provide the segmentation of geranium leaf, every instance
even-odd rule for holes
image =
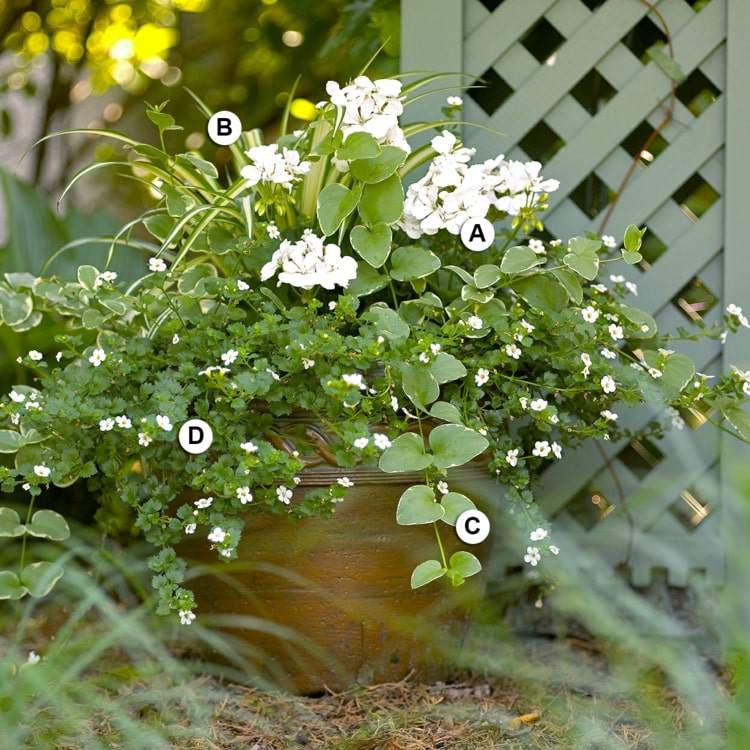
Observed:
[[[366,132],[358,131],[348,135],[344,141],[343,145],[339,147],[336,153],[336,157],[341,160],[351,161],[359,159],[370,159],[377,156],[381,153],[381,149],[377,141],[373,136]]]
[[[456,521],[461,514],[467,510],[473,510],[476,506],[469,498],[462,494],[454,492],[450,492],[443,496],[441,503],[445,510],[445,514],[442,520],[451,526],[455,526]]]
[[[376,268],[382,267],[389,255],[392,238],[392,229],[386,224],[381,223],[370,227],[358,225],[353,228],[350,234],[350,241],[354,249],[367,263]]]
[[[416,589],[442,577],[446,572],[439,561],[435,560],[427,560],[416,566],[411,575],[411,588]]]
[[[543,258],[538,255],[528,247],[524,246],[516,246],[508,249],[504,255],[499,269],[506,274],[519,274],[545,262]]]
[[[55,541],[62,541],[66,539],[70,536],[70,530],[66,520],[61,514],[51,510],[40,510],[35,512],[27,528],[28,533],[36,537],[48,538]]]
[[[379,223],[391,224],[397,221],[402,215],[404,198],[404,192],[402,183],[398,174],[393,174],[389,178],[375,184],[365,185],[359,205],[359,213],[365,223],[371,227]]]
[[[441,263],[437,255],[430,251],[418,246],[404,246],[396,249],[391,256],[391,277],[399,281],[407,281],[426,277],[440,268]]]
[[[430,446],[434,456],[434,465],[445,469],[464,464],[480,454],[487,448],[489,444],[486,438],[476,431],[457,424],[439,425],[433,429],[429,437]]]
[[[389,473],[396,473],[414,471],[420,471],[429,466],[432,461],[431,457],[426,453],[424,443],[421,436],[411,433],[406,433],[397,437],[383,453],[380,458],[379,467],[382,471]]]
[[[434,522],[441,519],[445,513],[445,509],[435,501],[434,491],[428,485],[415,485],[405,490],[400,499],[397,507],[396,516],[397,523],[401,525],[419,525]]]
[[[379,155],[372,158],[358,159],[351,162],[351,172],[353,176],[362,182],[369,184],[379,183],[393,175],[405,161],[407,154],[402,149],[392,146],[385,146]]]
[[[327,236],[336,232],[346,217],[353,212],[357,205],[359,198],[359,192],[351,190],[345,186],[334,182],[324,188],[318,197],[317,214],[319,223],[323,233]]]

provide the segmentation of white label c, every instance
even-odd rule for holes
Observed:
[[[457,519],[455,528],[457,535],[462,542],[473,545],[481,543],[486,540],[489,535],[491,527],[490,521],[486,514],[476,509],[470,509],[462,513]]]

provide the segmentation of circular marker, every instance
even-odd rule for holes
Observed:
[[[486,514],[476,509],[473,509],[462,512],[456,521],[455,527],[457,535],[461,541],[467,544],[481,544],[489,535],[491,526],[490,521]]]
[[[218,145],[225,146],[231,145],[239,139],[242,133],[242,125],[239,117],[234,112],[224,110],[214,113],[209,119],[207,125],[207,132],[211,141]]]
[[[206,452],[210,447],[213,441],[213,432],[209,424],[202,420],[198,419],[190,419],[181,426],[178,435],[178,439],[181,446],[185,451],[191,454],[200,454]]]
[[[495,240],[495,230],[493,224],[485,218],[474,218],[466,221],[462,226],[460,235],[462,242],[467,249],[473,252],[481,252],[489,248]]]

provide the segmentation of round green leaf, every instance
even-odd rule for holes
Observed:
[[[14,537],[23,535],[24,531],[24,527],[21,523],[20,517],[16,511],[10,508],[2,507],[0,510],[0,537]]]
[[[454,526],[458,517],[465,511],[475,509],[475,505],[469,498],[462,494],[454,492],[450,492],[443,496],[441,503],[445,510],[445,514],[442,520],[449,525]]]
[[[547,274],[534,274],[513,283],[512,287],[524,300],[537,309],[552,316],[562,311],[568,303],[568,294],[563,286],[553,277]]]
[[[657,332],[657,326],[656,322],[652,316],[638,308],[622,304],[620,307],[622,314],[636,326],[637,330],[629,335],[633,338],[646,339],[652,338]]]
[[[662,377],[659,382],[663,389],[667,398],[674,398],[692,381],[695,375],[695,366],[691,358],[683,354],[673,353],[667,359],[662,370]]]
[[[15,573],[10,571],[0,571],[0,600],[14,599],[19,599],[26,595],[28,591],[26,587],[22,585]]]
[[[750,415],[738,405],[733,405],[722,408],[722,414],[739,433],[743,437],[747,440],[750,440]]]
[[[566,266],[574,271],[587,280],[592,280],[597,277],[599,269],[599,258],[595,251],[585,251],[576,253],[567,253],[563,258],[563,262]]]
[[[450,558],[449,562],[450,570],[465,579],[481,571],[482,567],[481,563],[473,554],[466,551],[456,551]]]
[[[0,287],[0,320],[10,327],[15,327],[20,325],[30,317],[33,311],[33,302],[30,295],[23,293],[17,293],[5,288]]]
[[[391,256],[391,277],[399,281],[407,281],[426,277],[440,268],[440,261],[437,255],[426,249],[418,246],[404,246],[396,249]]]
[[[583,292],[581,284],[575,273],[567,269],[559,268],[551,271],[551,272],[563,286],[568,294],[570,300],[579,305],[583,302]]]
[[[375,184],[365,185],[359,205],[359,213],[365,223],[370,227],[382,223],[391,224],[397,221],[402,215],[404,199],[404,191],[399,174],[394,174],[390,177]]]
[[[382,303],[376,303],[361,317],[365,320],[371,322],[376,326],[378,333],[392,341],[397,342],[402,342],[406,340],[410,333],[410,327],[400,316],[397,312]]]
[[[360,159],[351,162],[350,170],[353,176],[362,182],[369,184],[379,183],[394,174],[405,161],[407,154],[400,148],[392,146],[385,146],[379,155],[372,158]]]
[[[96,282],[99,276],[99,272],[98,269],[90,265],[81,265],[77,271],[77,277],[78,281],[83,287],[92,292],[96,290]]]
[[[37,562],[24,567],[21,576],[21,581],[27,588],[32,597],[38,598],[45,596],[49,593],[57,582],[62,576],[64,572],[60,565],[47,562]]]
[[[383,453],[380,458],[379,467],[382,471],[389,473],[396,473],[414,471],[420,471],[430,465],[431,457],[426,453],[423,440],[420,436],[413,433],[406,433],[397,437]]]
[[[499,269],[506,274],[516,274],[521,273],[543,263],[545,260],[528,247],[524,246],[516,246],[508,249],[504,255]]]
[[[379,268],[384,264],[388,257],[392,240],[392,232],[389,226],[383,223],[374,225],[370,228],[360,225],[355,226],[350,233],[350,241],[355,251],[368,263],[375,268]]]
[[[386,287],[389,281],[387,276],[379,273],[367,263],[358,263],[357,277],[346,287],[347,294],[357,297],[363,297],[374,293]]]
[[[498,266],[491,264],[485,264],[476,269],[474,276],[474,285],[479,289],[483,289],[493,285],[498,281],[501,275],[501,271]]]
[[[217,272],[216,268],[213,264],[201,263],[188,268],[180,274],[177,284],[179,293],[191,296],[201,296],[206,293],[205,284],[205,280],[217,276]]]
[[[358,131],[348,135],[343,144],[336,152],[336,157],[341,160],[351,161],[361,159],[371,159],[378,156],[382,151],[377,141],[373,136],[366,132]]]
[[[402,386],[408,398],[419,408],[425,408],[439,397],[440,389],[437,381],[428,368],[424,366],[404,365],[402,369]]]
[[[635,254],[639,253],[642,243],[642,239],[646,229],[641,230],[635,225],[630,224],[626,229],[624,236],[624,250],[630,253]]]
[[[416,589],[442,577],[446,572],[439,561],[435,560],[428,560],[416,566],[411,575],[411,588]]]
[[[70,535],[70,530],[66,520],[61,514],[51,510],[40,510],[35,512],[27,529],[30,534],[36,537],[48,538],[55,541],[61,541],[67,539]]]
[[[454,356],[445,352],[439,352],[436,356],[430,363],[430,371],[438,383],[441,384],[464,377],[467,372],[465,366]]]
[[[439,401],[434,403],[430,410],[430,415],[445,422],[454,423],[460,423],[463,421],[459,410],[451,404],[443,401]]]
[[[428,485],[415,485],[405,490],[400,499],[397,507],[396,520],[399,525],[419,525],[434,522],[441,519],[445,513],[445,509],[435,501],[434,491]]]
[[[457,424],[439,425],[431,431],[429,438],[430,446],[434,455],[434,464],[440,468],[450,468],[456,466],[463,465],[486,450],[489,444],[485,437],[476,431]]]
[[[20,449],[24,444],[22,436],[17,432],[10,430],[0,430],[0,453],[14,453]]]
[[[318,220],[323,233],[327,236],[336,232],[346,217],[353,212],[357,205],[359,198],[359,192],[351,190],[345,186],[338,183],[333,183],[323,188],[318,197],[317,214]]]

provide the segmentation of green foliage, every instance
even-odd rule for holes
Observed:
[[[50,319],[60,326],[54,357],[32,350],[20,357],[36,386],[17,385],[0,403],[0,450],[15,459],[0,469],[0,490],[30,498],[25,522],[11,508],[0,512],[0,532],[15,544],[39,538],[51,548],[70,533],[62,516],[32,507],[43,488],[87,482],[102,506],[96,518],[107,529],[133,514],[135,529],[155,548],[150,563],[160,612],[176,611],[188,618],[195,604],[185,563],[176,552],[185,535],[201,535],[223,561],[235,559],[248,513],[278,514],[286,520],[331,515],[347,491],[337,483],[310,492],[297,485],[313,438],[304,436],[297,452],[273,433],[280,420],[301,412],[325,426],[338,465],[370,464],[390,473],[417,472],[420,478],[403,493],[395,513],[398,524],[434,524],[440,557],[417,566],[411,581],[416,588],[441,577],[458,586],[480,569],[474,555],[458,551],[447,560],[440,536],[474,500],[450,488],[451,470],[477,460],[496,476],[532,530],[545,522],[533,499],[533,484],[547,465],[584,440],[633,437],[610,416],[617,403],[716,409],[739,436],[748,439],[742,404],[750,375],[738,371],[709,384],[685,355],[671,352],[651,316],[626,302],[626,284],[617,281],[612,289],[594,282],[606,262],[599,237],[582,237],[541,247],[518,236],[538,224],[546,201],[528,184],[519,217],[509,218],[493,206],[486,211],[498,227],[496,243],[481,255],[467,252],[456,238],[460,223],[431,212],[425,232],[416,213],[433,194],[414,184],[405,198],[404,181],[419,159],[407,159],[405,137],[394,115],[386,137],[365,134],[334,101],[317,108],[311,125],[268,146],[253,132],[227,185],[218,184],[212,164],[198,154],[172,154],[164,144],[176,123],[164,106],[147,110],[160,136],[160,147],[139,143],[115,131],[105,132],[137,159],[119,162],[158,194],[153,206],[110,238],[102,262],[89,260],[68,277],[8,274],[0,285],[0,319],[17,334]],[[26,560],[22,551],[18,568],[0,576],[5,597],[42,596],[57,582],[57,568]],[[187,418],[208,420],[215,438],[209,451],[194,456],[180,449],[176,434]],[[380,86],[390,107],[401,109],[400,83],[362,79],[348,92],[365,100]],[[147,253],[134,280],[126,284],[107,266],[123,249]],[[527,556],[535,564],[555,548],[546,535]],[[629,227],[623,246],[637,254],[642,232]],[[154,237],[153,243],[132,239],[139,223]],[[655,422],[642,432],[657,437],[663,428]],[[739,319],[726,314],[723,325],[736,329]],[[338,103],[345,94],[333,84],[329,93]],[[432,162],[435,170],[457,154]]]

